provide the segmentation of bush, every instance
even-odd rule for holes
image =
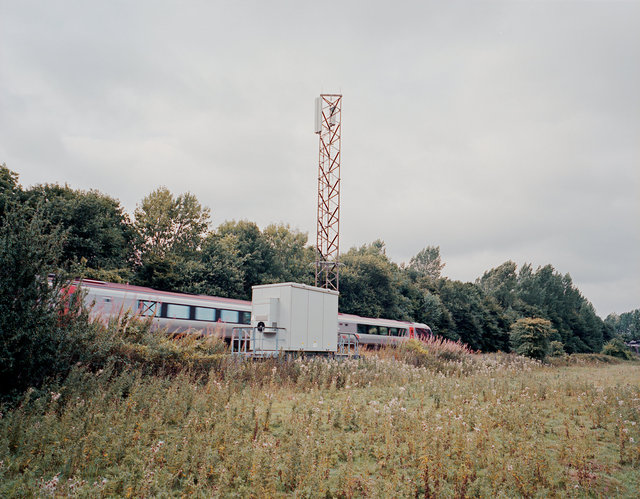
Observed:
[[[548,320],[539,318],[520,318],[511,326],[511,342],[512,348],[516,353],[540,360],[544,360],[549,352],[550,346],[549,340],[551,336],[555,331]]]
[[[559,341],[553,341],[550,343],[550,347],[549,356],[554,357],[562,357],[566,355],[566,352],[565,352],[563,343]]]
[[[88,310],[83,307],[81,292],[72,292],[70,279],[59,273],[51,280],[49,274],[59,271],[58,267],[66,234],[56,227],[52,227],[41,215],[38,210],[14,203],[10,203],[7,210],[0,218],[0,345],[0,400],[9,401],[28,388],[38,388],[48,380],[56,378],[62,380],[76,363],[104,367],[114,351],[115,337],[102,324],[90,320]]]
[[[47,377],[55,373],[58,367],[57,352],[64,343],[65,329],[70,325],[59,320],[65,306],[59,298],[64,285],[63,280],[55,280],[50,285],[47,277],[49,272],[54,271],[61,254],[64,235],[51,227],[35,212],[16,204],[10,204],[0,221],[0,339],[0,397],[32,386],[37,386]]]
[[[620,358],[625,360],[629,360],[633,359],[633,356],[629,349],[623,341],[619,338],[614,338],[604,345],[601,352],[602,354]]]

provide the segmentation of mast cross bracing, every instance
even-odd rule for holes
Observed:
[[[317,286],[329,289],[338,290],[339,286],[339,229],[340,205],[340,177],[341,117],[342,94],[322,94],[316,101],[316,132],[319,136],[318,200],[317,236],[316,253],[316,269],[315,282]]]

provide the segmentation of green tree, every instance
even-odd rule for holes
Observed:
[[[187,193],[174,197],[166,187],[160,187],[145,197],[135,211],[134,227],[136,231],[135,251],[137,260],[135,283],[164,290],[184,291],[190,287],[200,268],[198,261],[202,244],[206,236],[209,225],[210,210],[202,206],[193,194]]]
[[[184,291],[192,293],[234,298],[246,298],[245,283],[245,276],[243,271],[244,259],[240,253],[238,247],[237,235],[233,233],[210,233],[204,240],[198,261],[198,266],[192,269],[192,274]]]
[[[228,246],[233,248],[238,256],[239,272],[242,277],[242,294],[237,298],[251,299],[253,285],[258,285],[269,282],[274,260],[274,253],[273,249],[264,238],[258,226],[252,222],[243,220],[239,221],[226,221],[216,229],[216,233],[219,238],[226,239]]]
[[[63,331],[59,328],[57,298],[61,288],[61,282],[55,282],[52,288],[46,279],[50,272],[55,271],[62,253],[64,234],[60,229],[52,229],[49,222],[38,211],[34,212],[24,205],[10,204],[0,219],[0,383],[2,393],[6,394],[32,386],[36,386],[48,376],[55,374],[57,363],[57,352],[63,339]]]
[[[264,229],[262,235],[265,242],[271,250],[272,255],[269,259],[270,266],[267,270],[268,282],[296,282],[310,285],[314,283],[314,269],[313,264],[315,260],[313,247],[307,246],[307,234],[291,229],[289,225],[279,224],[271,224]]]
[[[561,342],[557,341],[551,341],[550,344],[549,352],[549,356],[554,357],[561,357],[565,355],[566,355],[566,353],[564,349],[564,345]]]
[[[528,264],[521,267],[515,292],[514,308],[522,316],[534,316],[543,317],[551,321],[556,331],[553,340],[562,341],[567,352],[599,352],[607,335],[607,329],[601,319],[597,316],[593,307],[573,284],[569,274],[561,275],[550,265],[543,266],[533,271],[532,266]]]
[[[16,201],[18,194],[23,190],[18,182],[18,174],[8,169],[4,163],[0,165],[0,216],[1,218],[8,208],[10,204]]]
[[[606,318],[604,322],[613,329],[614,334],[619,336],[627,341],[640,340],[640,309],[636,309],[629,312],[619,314],[609,314]]]
[[[400,271],[397,265],[391,262],[385,254],[384,242],[378,240],[369,245],[364,245],[359,248],[352,248],[346,253],[341,256],[340,260],[343,265],[340,270],[340,310],[345,313],[355,314],[370,317],[381,317],[399,320],[408,319],[408,305],[400,293],[401,280]]]
[[[142,261],[149,255],[163,257],[170,253],[181,256],[191,255],[199,249],[209,227],[210,213],[209,208],[203,207],[192,193],[185,193],[176,197],[165,187],[160,187],[144,198],[134,213],[135,220],[134,225],[138,235],[136,247]]]
[[[456,341],[460,339],[460,335],[456,331],[455,323],[451,314],[442,301],[439,295],[434,292],[428,291],[422,291],[412,300],[413,306],[413,312],[412,316],[416,322],[420,322],[428,324],[431,328],[434,334]]]
[[[486,296],[478,286],[472,283],[463,283],[459,281],[453,281],[446,279],[439,279],[437,286],[437,290],[442,302],[447,309],[453,321],[453,329],[462,342],[466,343],[471,349],[486,351],[507,350],[509,346],[507,334],[505,330],[506,323],[501,310],[494,301]]]
[[[36,186],[24,192],[24,201],[33,207],[40,206],[42,216],[47,219],[52,227],[58,226],[67,231],[67,235],[60,260],[68,265],[73,262],[81,262],[90,269],[103,270],[128,269],[132,255],[133,229],[126,214],[118,201],[97,191],[84,191],[72,189],[68,186],[46,184]]]
[[[439,246],[427,246],[411,258],[408,268],[416,272],[420,275],[434,280],[440,278],[442,270],[446,264],[441,261],[440,250]]]
[[[506,310],[513,306],[515,298],[515,290],[517,283],[517,275],[516,271],[517,267],[513,261],[508,261],[497,267],[484,273],[476,282],[484,292],[494,297],[502,308]]]
[[[550,321],[542,318],[520,318],[512,325],[511,332],[511,342],[513,350],[519,354],[540,360],[544,360],[548,354],[550,349],[550,339],[554,332]]]

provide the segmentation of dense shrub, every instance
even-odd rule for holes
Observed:
[[[554,357],[561,357],[567,354],[565,352],[563,343],[559,341],[551,341],[549,351],[549,356]]]
[[[614,338],[605,344],[601,352],[602,354],[611,356],[627,360],[631,360],[633,356],[630,350],[620,338]]]
[[[550,345],[549,339],[554,332],[549,321],[545,319],[535,318],[523,318],[517,320],[513,325],[511,329],[511,340],[512,348],[516,353],[540,360],[544,360],[549,351]]]
[[[65,305],[59,298],[65,283],[57,279],[50,285],[47,278],[48,273],[54,269],[61,254],[64,235],[51,227],[35,212],[12,202],[0,220],[0,382],[1,390],[0,395],[4,396],[31,386],[37,386],[47,377],[55,374],[59,366],[57,353],[64,346],[66,330],[71,326],[70,322],[60,320]]]

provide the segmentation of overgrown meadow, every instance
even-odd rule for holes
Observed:
[[[51,385],[44,391],[29,390],[14,407],[3,407],[0,422],[0,494],[4,496],[120,496],[137,497],[194,495],[233,497],[583,497],[636,497],[640,486],[640,363],[615,361],[612,357],[570,356],[546,365],[514,355],[498,354],[478,355],[459,350],[414,343],[401,348],[367,352],[359,359],[275,359],[257,362],[236,360],[223,353],[211,354],[207,373],[196,367],[176,372],[152,373],[111,363],[98,371],[79,365],[62,384]]]

